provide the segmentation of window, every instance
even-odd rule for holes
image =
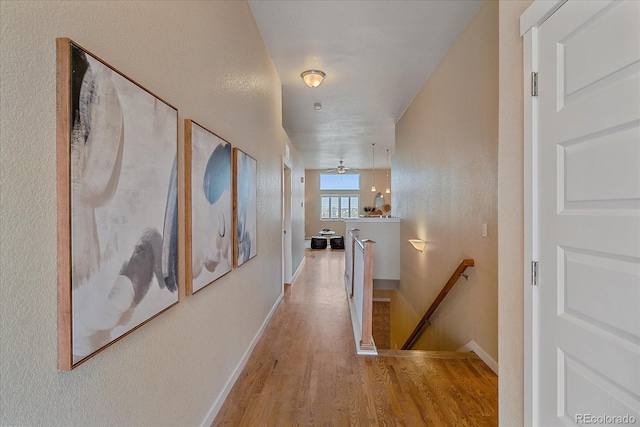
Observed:
[[[348,190],[354,190],[359,191],[359,174],[320,174],[320,190],[323,191]]]
[[[321,219],[332,219],[337,220],[347,218],[357,218],[359,211],[359,197],[352,194],[359,191],[359,174],[320,174],[320,180],[321,202]]]
[[[321,219],[333,219],[354,218],[358,218],[359,204],[359,196],[335,196],[321,196]]]

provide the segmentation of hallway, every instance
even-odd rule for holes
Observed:
[[[406,352],[388,351],[377,357],[356,357],[349,311],[342,276],[344,269],[344,252],[328,250],[306,250],[306,261],[294,284],[285,288],[284,298],[215,420],[213,426],[238,426],[323,425],[338,426],[359,425],[492,426],[498,424],[497,399],[497,376],[473,353]]]

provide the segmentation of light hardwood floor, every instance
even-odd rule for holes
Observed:
[[[322,250],[307,250],[305,264],[293,285],[286,287],[283,300],[212,425],[221,426],[484,426],[497,426],[497,376],[473,353],[417,352],[386,351],[377,357],[356,357],[349,311],[343,281],[343,251]]]

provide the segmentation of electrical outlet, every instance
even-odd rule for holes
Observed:
[[[482,237],[486,238],[487,236],[488,238],[488,227],[486,223],[483,223],[482,226]]]

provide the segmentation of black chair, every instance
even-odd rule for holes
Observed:
[[[330,243],[331,249],[343,249],[345,248],[344,243],[344,237],[342,236],[334,236],[330,238]]]
[[[311,249],[326,249],[327,247],[327,240],[325,237],[319,236],[313,236],[311,240]]]

